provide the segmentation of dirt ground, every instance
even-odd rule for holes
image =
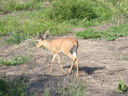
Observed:
[[[124,60],[122,60],[122,57],[127,55],[128,57],[128,37],[122,37],[115,40],[116,41],[95,40],[90,39],[86,40],[84,40],[78,39],[79,43],[78,55],[79,61],[79,76],[78,78],[85,80],[87,83],[87,91],[85,92],[87,96],[128,96],[128,94],[119,94],[114,92],[115,89],[118,85],[118,80],[123,80],[128,86],[128,61]],[[65,83],[69,80],[70,76],[65,76],[61,74],[59,64],[57,64],[57,59],[54,65],[52,75],[48,75],[47,73],[49,72],[52,56],[51,52],[49,50],[41,48],[37,48],[33,46],[29,43],[37,39],[36,38],[34,39],[30,39],[25,41],[18,45],[6,46],[0,46],[0,57],[9,58],[13,56],[29,54],[33,58],[31,62],[25,64],[14,66],[6,66],[0,65],[0,76],[8,76],[13,77],[23,75],[27,76],[29,80],[28,81],[28,87],[26,91],[27,96],[33,96],[31,95],[35,93],[33,92],[37,92],[37,96],[43,96],[43,89],[47,86],[52,89],[50,90],[55,92],[53,92],[52,96],[58,96],[60,95],[54,90],[56,83],[61,82]],[[61,59],[65,73],[67,73],[70,65],[71,65],[71,60],[67,57],[60,53]],[[74,74],[72,78],[76,78]]]

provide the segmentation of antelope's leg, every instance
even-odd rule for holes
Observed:
[[[51,65],[49,73],[50,75],[52,71],[52,66],[56,57],[56,55],[55,53],[52,59]]]
[[[78,70],[79,62],[77,58],[76,63],[76,69],[77,67],[76,74],[76,78],[78,78],[78,74],[79,68]]]
[[[76,56],[75,58],[70,52],[68,53],[63,53],[66,55],[71,58],[73,62],[72,63],[69,70],[69,74],[71,74],[72,69],[76,60]]]
[[[72,63],[72,65],[71,65],[69,70],[69,74],[71,74],[71,72],[76,60],[75,59]]]
[[[62,64],[60,58],[60,57],[57,53],[58,60],[60,67],[62,73],[64,74]]]

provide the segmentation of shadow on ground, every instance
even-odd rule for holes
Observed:
[[[79,67],[79,71],[83,71],[89,75],[93,74],[93,72],[95,72],[97,70],[102,70],[106,68],[104,67],[92,67],[82,66],[84,67]],[[66,66],[63,68],[70,68],[70,66]],[[72,69],[75,70],[75,67]]]
[[[57,88],[59,88],[58,85],[59,84],[63,84],[65,82],[69,82],[68,77],[67,79],[64,75],[60,76],[54,76],[46,74],[35,74],[37,75],[32,75],[28,76],[29,80],[30,80],[28,84],[28,86],[26,90],[26,96],[34,96],[32,95],[37,96],[44,96],[45,92],[49,92],[46,94],[50,94],[52,96],[59,96],[62,94],[60,93],[59,92]]]

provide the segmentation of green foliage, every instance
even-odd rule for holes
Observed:
[[[128,92],[128,86],[121,80],[119,80],[118,83],[118,88],[116,90],[119,92],[123,93]]]
[[[23,64],[29,62],[30,62],[30,58],[27,56],[18,56],[8,59],[0,58],[0,65],[14,66],[16,65]]]
[[[25,96],[25,92],[26,84],[24,82],[25,78],[23,77],[20,78],[12,80],[6,79],[0,79],[0,96]]]
[[[24,40],[28,37],[25,36],[26,35],[29,36],[27,35],[35,36],[37,32],[39,32],[43,33],[47,30],[50,30],[50,34],[55,35],[60,35],[65,34],[69,32],[70,24],[69,24],[66,22],[56,22],[58,21],[54,22],[53,20],[48,20],[50,19],[46,18],[44,12],[40,11],[41,12],[25,12],[17,13],[13,14],[13,16],[6,16],[1,18],[3,19],[0,19],[0,35],[5,35],[12,34],[13,39],[15,37],[21,38],[23,37],[27,37],[22,39]],[[23,35],[22,37],[21,36],[17,36],[19,35]],[[17,17],[15,17],[16,14]],[[19,39],[18,41],[20,41]]]
[[[6,39],[7,44],[18,44],[23,40],[27,39],[30,36],[35,36],[37,31],[38,32],[43,33],[47,30],[50,30],[50,34],[55,35],[61,35],[69,33],[73,26],[91,26],[95,25],[102,24],[107,21],[112,19],[113,18],[127,18],[128,12],[127,10],[128,8],[127,6],[128,2],[127,0],[99,0],[54,0],[48,0],[48,4],[46,4],[47,0],[1,0],[0,7],[0,14],[2,14],[0,17],[0,36],[6,35],[11,37],[7,41]],[[84,33],[79,33],[80,37],[83,38],[101,38],[109,40],[113,40],[119,36],[115,35],[119,33],[115,32],[110,32],[114,30],[110,29],[109,32],[103,31],[105,32],[100,32],[96,33],[91,30],[86,30],[88,31],[86,35],[86,37]],[[126,36],[127,33],[124,32],[120,35],[124,34]],[[51,6],[47,5],[49,4],[53,5]],[[80,35],[82,35],[84,34],[84,36],[83,37]],[[12,14],[8,14],[6,13],[11,13]],[[88,32],[90,31],[91,33]]]
[[[88,30],[84,30],[86,31],[76,33],[76,35],[78,38],[87,39],[91,38],[95,39],[99,38],[107,40],[114,40],[119,37],[123,37],[128,36],[128,27],[127,29],[128,23],[123,23],[125,24],[119,24],[121,25],[114,26],[109,29],[104,31],[100,31],[98,32],[94,30],[90,29]]]
[[[53,2],[53,6],[49,12],[48,13],[48,14],[51,19],[60,20],[58,21],[67,20],[71,20],[69,21],[73,23],[80,22],[82,20],[84,22],[96,19],[102,20],[106,20],[110,18],[111,18],[112,14],[112,11],[104,4],[100,2],[93,0],[74,0],[76,1],[72,0],[55,0],[57,1]]]

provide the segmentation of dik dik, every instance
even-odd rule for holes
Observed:
[[[43,46],[47,48],[52,51],[53,55],[52,61],[51,63],[51,67],[49,73],[49,75],[52,71],[52,66],[56,57],[58,58],[58,62],[59,62],[62,73],[64,73],[63,70],[63,69],[60,58],[59,53],[60,52],[64,52],[62,53],[71,58],[72,62],[72,63],[69,70],[69,74],[71,74],[72,69],[75,63],[76,69],[76,79],[78,76],[78,60],[77,56],[78,42],[76,39],[70,37],[62,38],[57,38],[53,40],[49,41],[50,40],[46,40],[48,36],[48,32],[47,32],[45,33],[44,34],[42,38],[41,34],[37,33],[38,38],[37,42],[38,41],[37,45],[35,46],[39,47]]]

